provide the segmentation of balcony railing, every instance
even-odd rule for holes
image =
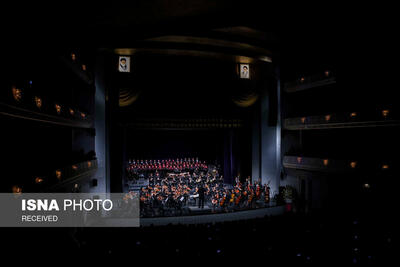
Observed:
[[[310,76],[304,77],[302,77],[295,81],[285,83],[284,87],[284,91],[290,93],[305,90],[323,86],[334,84],[336,83],[336,79],[334,75],[331,71],[325,71],[325,72],[318,74]]]
[[[0,114],[6,116],[31,120],[74,127],[87,128],[93,128],[93,118],[85,112],[83,112],[76,108],[62,103],[53,101],[49,99],[38,96],[33,93],[28,93],[21,89],[12,86],[3,96],[5,97],[0,100]]]
[[[371,112],[346,112],[322,115],[314,116],[301,117],[291,118],[285,119],[284,124],[284,128],[288,130],[325,129],[328,128],[344,128],[365,127],[388,126],[400,125],[400,119],[398,115],[392,111],[387,109],[383,109],[383,110]]]
[[[83,177],[93,174],[97,170],[98,164],[97,160],[90,160],[86,161],[61,168],[57,169],[45,176],[32,177],[32,181],[26,181],[22,184],[17,186],[21,187],[23,192],[27,191],[30,192],[51,192],[58,188],[62,187],[63,185],[71,183],[72,181],[76,181]]]
[[[311,171],[328,172],[348,172],[361,170],[366,171],[387,171],[391,170],[397,166],[393,162],[384,162],[386,161],[379,162],[372,160],[348,160],[340,159],[320,158],[297,156],[284,156],[283,161],[283,165],[285,168]]]

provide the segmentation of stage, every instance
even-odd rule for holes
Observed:
[[[143,227],[155,226],[172,225],[189,225],[193,224],[216,223],[230,221],[236,221],[247,220],[251,219],[262,218],[266,216],[273,216],[282,215],[285,211],[285,206],[273,206],[275,207],[262,208],[250,210],[232,212],[226,213],[193,215],[189,216],[162,217],[152,218],[140,218],[140,226]],[[115,225],[115,220],[117,220],[120,227],[134,227],[137,223],[137,219],[123,219],[123,222],[121,219],[107,219],[105,223],[104,227]]]

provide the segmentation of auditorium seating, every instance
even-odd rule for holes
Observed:
[[[28,232],[23,229],[11,229],[14,234],[7,243],[11,248],[26,248],[25,255],[37,255],[45,250],[47,254],[54,256],[69,256],[73,257],[82,256],[88,259],[96,255],[95,260],[141,260],[155,262],[163,262],[187,259],[187,263],[200,260],[208,261],[223,258],[225,262],[240,261],[250,264],[292,264],[324,266],[330,264],[365,265],[381,264],[386,265],[396,261],[398,256],[395,252],[395,240],[393,215],[385,220],[370,220],[374,215],[344,213],[343,209],[341,216],[322,214],[287,214],[282,216],[231,222],[190,225],[183,225],[155,227],[104,229],[92,229],[86,228],[74,229],[48,229]],[[44,241],[39,237],[50,232],[54,234]],[[24,243],[19,242],[23,235]]]

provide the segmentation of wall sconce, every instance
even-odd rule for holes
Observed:
[[[355,161],[354,161],[350,163],[351,168],[353,168],[353,169],[357,166],[357,162]]]
[[[323,162],[324,166],[328,166],[329,162],[329,160],[328,159],[324,159]]]
[[[86,114],[81,112],[81,116],[83,120],[84,119],[86,118]]]
[[[75,53],[71,53],[71,57],[72,61],[76,61],[76,54]]]
[[[297,161],[299,165],[302,161],[302,157],[297,157]]]
[[[385,164],[382,166],[382,169],[389,169],[389,165]]]
[[[383,110],[382,113],[383,117],[385,117],[386,118],[389,114],[389,110]]]
[[[42,178],[38,177],[35,179],[35,183],[38,184],[42,183],[44,180]]]
[[[22,97],[22,90],[15,87],[13,87],[12,90],[13,97],[16,101],[20,102],[18,101],[21,101]]]
[[[57,114],[60,114],[61,112],[61,105],[57,104],[55,104],[55,106]]]
[[[35,96],[34,101],[35,99],[35,103],[38,109],[39,107],[39,110],[42,106],[42,99],[39,97]]]
[[[355,118],[357,115],[357,113],[356,112],[352,112],[350,115],[351,118]]]
[[[370,184],[366,183],[364,185],[363,183],[363,187],[366,189],[369,189],[370,188]]]
[[[325,76],[328,77],[330,76],[330,71],[328,70],[324,72]]]
[[[87,162],[88,169],[89,168],[93,167],[92,166],[92,162],[88,161],[90,162]]]
[[[301,120],[302,123],[304,124],[306,120],[306,117],[302,117]]]
[[[62,174],[61,170],[56,170],[55,175],[56,173],[56,178],[59,180],[61,180],[62,176]]]
[[[15,194],[21,194],[22,192],[22,188],[16,185],[12,186],[12,192]]]
[[[331,117],[331,115],[327,115],[326,114],[325,119],[327,122],[330,121]]]
[[[302,84],[305,80],[305,78],[303,77],[302,78],[301,76],[300,81]]]
[[[69,111],[72,116],[75,114],[75,111],[71,108],[70,107]]]
[[[72,169],[75,171],[78,170],[78,166],[76,165],[72,165]]]
[[[82,70],[85,71],[87,70],[87,68],[85,64],[82,65]]]

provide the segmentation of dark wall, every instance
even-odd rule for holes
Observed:
[[[169,159],[189,157],[199,157],[200,160],[206,160],[211,163],[218,162],[222,164],[224,132],[222,131],[209,131],[205,130],[201,131],[189,130],[176,131],[160,130],[147,131],[130,129],[128,130],[126,147],[127,151],[127,157],[134,159]]]
[[[77,54],[78,61],[74,63],[77,70],[81,70],[81,64],[87,64],[88,68],[86,74],[90,75],[90,59],[84,57],[82,53],[78,53],[74,49],[54,49],[34,48],[21,49],[13,48],[3,55],[1,64],[3,77],[0,82],[0,102],[2,107],[10,107],[10,111],[0,115],[1,133],[0,141],[3,158],[2,167],[9,176],[1,184],[1,190],[9,192],[12,185],[22,186],[23,191],[27,192],[33,183],[35,177],[52,175],[56,169],[66,167],[93,158],[94,154],[94,131],[89,129],[42,122],[37,120],[31,120],[31,115],[45,116],[50,115],[57,122],[57,118],[71,120],[71,124],[78,119],[69,113],[69,108],[75,109],[75,116],[79,114],[77,110],[85,113],[88,119],[94,113],[94,87],[81,79],[65,61],[73,63],[70,57],[72,50]],[[22,99],[17,101],[13,98],[12,91],[13,86],[22,90]],[[42,106],[40,110],[34,103],[35,96],[42,98]],[[19,119],[14,113],[14,108],[28,119]],[[62,109],[59,115],[54,108],[56,103],[61,105]]]

